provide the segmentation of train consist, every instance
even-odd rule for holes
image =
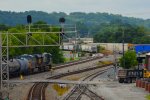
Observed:
[[[52,55],[49,53],[44,53],[42,54],[35,54],[31,55],[25,54],[12,59],[8,61],[8,62],[10,77],[17,76],[21,74],[25,75],[30,74],[37,72],[48,71],[50,68],[51,70],[52,64]]]

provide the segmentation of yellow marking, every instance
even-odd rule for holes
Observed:
[[[23,75],[20,75],[20,80],[23,80],[24,79]]]
[[[150,78],[150,71],[149,71],[146,69],[144,69],[144,78]]]

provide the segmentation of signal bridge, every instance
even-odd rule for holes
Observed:
[[[26,30],[26,32],[18,33],[10,33],[8,32],[4,33],[0,33],[0,69],[1,77],[0,75],[1,81],[0,79],[1,83],[0,90],[9,90],[9,83],[7,83],[9,80],[9,68],[8,63],[10,56],[9,58],[10,52],[9,48],[18,48],[35,47],[53,46],[61,46],[62,44],[63,38],[61,37],[68,33],[75,34],[77,33],[76,29],[76,25],[69,25],[61,23],[61,25],[43,25],[45,24],[40,25],[36,25],[36,29],[34,24],[33,26],[30,22],[29,25],[24,28],[29,30]],[[56,34],[58,37],[58,39],[54,39],[52,38],[52,34]],[[41,31],[44,30],[47,29],[50,31]],[[16,42],[12,42],[13,39]],[[39,39],[38,37],[43,37]],[[48,40],[50,41],[45,41]]]

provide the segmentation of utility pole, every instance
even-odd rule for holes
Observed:
[[[122,37],[123,41],[122,39],[122,44],[123,56],[123,65],[125,68],[125,64],[124,53],[124,28],[122,28]]]
[[[2,70],[2,34],[0,33],[0,70]],[[2,80],[2,73],[0,77],[0,80]],[[1,82],[0,84],[2,84],[2,81]],[[1,87],[3,87],[1,86]],[[0,89],[1,90],[1,88]]]
[[[117,61],[116,48],[116,42],[115,40],[114,42],[113,48],[114,60],[114,73],[115,77],[114,78],[116,81],[117,77],[117,71],[118,73],[117,69],[118,71],[117,66]],[[116,32],[114,30],[115,38],[116,41]]]
[[[75,32],[75,53],[77,53],[77,43],[78,41],[77,36],[77,32]],[[75,31],[77,31],[76,24],[75,26]]]

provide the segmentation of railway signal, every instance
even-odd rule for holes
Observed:
[[[66,18],[62,17],[60,18],[59,19],[59,23],[61,24],[60,33],[61,31],[59,38],[60,36],[60,42],[59,40],[60,44],[62,44],[63,36],[65,34],[64,31],[64,27],[65,19]]]
[[[62,16],[59,20],[60,23],[65,23],[65,18],[63,17]]]
[[[30,24],[32,23],[32,16],[31,15],[27,15],[27,23]]]

